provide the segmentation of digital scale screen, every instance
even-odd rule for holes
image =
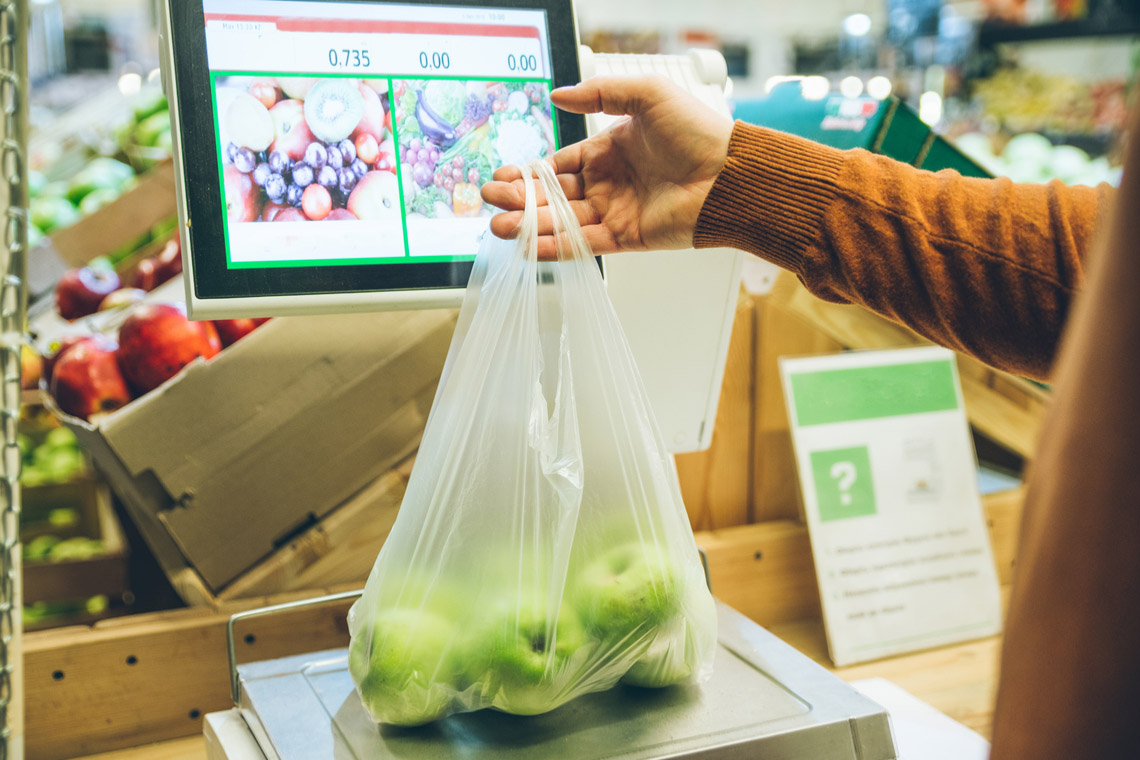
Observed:
[[[481,189],[498,167],[549,157],[562,145],[585,137],[583,119],[556,111],[549,100],[552,88],[578,81],[576,28],[569,0],[497,0],[493,7],[454,3],[281,0],[200,0],[199,4],[169,0],[170,65],[175,75],[183,197],[191,255],[188,289],[191,312],[251,311],[231,299],[463,288],[494,209],[482,201]]]

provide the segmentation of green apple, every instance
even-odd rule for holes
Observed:
[[[553,620],[546,605],[539,603],[524,603],[494,615],[489,626],[471,638],[465,658],[467,665],[466,684],[475,686],[491,706],[513,714],[532,715],[550,711],[577,694],[573,687],[580,681],[578,674],[589,659],[593,648],[573,610],[562,604]]]
[[[651,645],[645,655],[631,666],[622,679],[622,683],[639,687],[658,688],[679,684],[689,679],[693,672],[686,645],[686,626],[683,618],[677,615],[675,620],[660,632]]]
[[[585,565],[577,576],[574,594],[575,606],[587,630],[612,646],[641,647],[654,633],[656,628],[679,609],[678,578],[673,563],[660,546],[652,543],[635,541],[610,549]]]
[[[645,654],[626,673],[621,682],[629,685],[652,688],[659,688],[697,680],[703,667],[710,665],[715,652],[716,640],[716,612],[715,603],[706,585],[693,583],[690,578],[680,611],[659,628],[658,633]]]
[[[458,673],[454,650],[455,637],[452,625],[442,617],[418,608],[381,610],[372,620],[370,631],[368,627],[352,640],[349,655],[349,669],[369,713],[379,722],[404,726],[420,725],[443,717],[450,713]]]

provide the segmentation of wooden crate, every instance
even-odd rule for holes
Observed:
[[[993,369],[970,357],[958,354],[958,366],[967,416],[972,426],[982,434],[1026,459],[1032,458],[1042,421],[1051,396],[1049,391],[1030,381]],[[793,276],[785,274],[780,277],[770,297],[771,302],[787,313],[796,316],[841,347],[854,349],[903,347],[930,343],[910,330],[857,306],[829,303],[814,297]]]
[[[110,495],[104,483],[92,480],[83,480],[70,483],[40,486],[26,490],[25,503],[33,514],[63,504],[78,507],[80,514],[79,522],[62,530],[44,523],[34,522],[20,527],[24,543],[41,535],[52,533],[63,538],[83,536],[103,541],[104,551],[90,558],[60,561],[27,561],[23,569],[23,594],[25,603],[69,601],[103,595],[119,601],[128,588],[127,566],[128,550],[124,534],[112,507]]]
[[[106,620],[89,627],[64,628],[26,634],[24,647],[26,757],[30,760],[58,760],[202,733],[202,715],[231,706],[224,627],[230,615],[240,610],[319,594],[312,591],[302,595],[280,595],[224,605],[219,609],[196,608]],[[343,646],[348,644],[347,603],[247,621],[237,632],[239,661],[260,660]],[[318,593],[329,593],[344,589],[333,588]]]
[[[55,232],[51,237],[51,243],[62,260],[69,266],[81,266],[94,258],[122,248],[138,240],[156,225],[172,218],[177,214],[173,161],[166,160],[140,177],[136,185],[116,200],[70,226]]]
[[[90,627],[79,627],[28,634],[25,643],[27,718],[27,755],[30,760],[51,760],[118,749],[200,733],[202,715],[231,706],[224,630],[228,616],[242,609],[344,590],[335,586],[325,590],[220,603],[217,609],[197,608],[104,621]],[[714,594],[764,626],[784,626],[819,616],[819,602],[806,528],[791,521],[779,520],[697,534],[697,542],[708,554]],[[346,602],[245,621],[237,631],[238,662],[267,659],[347,645]],[[984,498],[1001,583],[1009,584],[1023,497],[1021,490]]]
[[[753,425],[753,453],[750,472],[752,483],[752,515],[755,522],[784,519],[801,520],[801,499],[790,429],[778,364],[780,357],[832,353],[842,350],[842,346],[815,326],[783,308],[770,295],[756,298],[754,359],[755,405],[747,411]]]

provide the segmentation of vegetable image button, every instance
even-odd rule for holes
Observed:
[[[810,459],[817,500],[820,521],[824,522],[872,515],[876,514],[875,497],[871,473],[868,447],[861,446],[848,448],[811,452]]]

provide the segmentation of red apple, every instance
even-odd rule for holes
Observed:
[[[269,321],[272,318],[252,318],[256,326],[259,326]]]
[[[122,288],[107,295],[100,304],[99,311],[104,311],[112,309],[128,307],[140,303],[146,296],[146,291],[139,288]]]
[[[95,313],[104,297],[121,286],[120,278],[110,269],[84,267],[67,271],[61,278],[56,287],[55,295],[58,311],[63,318],[72,320]]]
[[[365,163],[370,165],[375,163],[379,156],[379,142],[372,134],[360,134],[355,139],[355,148],[357,152],[357,157]]]
[[[364,134],[372,135],[379,142],[383,140],[386,132],[385,125],[385,111],[382,100],[377,92],[367,85],[361,83],[358,87],[364,101],[364,114],[351,136],[354,140]]]
[[[169,280],[180,274],[183,270],[181,247],[180,241],[177,237],[167,242],[167,243],[159,254],[155,257],[157,266],[160,284]]]
[[[168,303],[142,304],[126,319],[120,329],[118,359],[123,374],[130,386],[140,394],[153,390],[175,375],[199,356],[208,359],[216,355],[221,349],[221,341],[211,322],[188,320],[181,305]]]
[[[51,346],[49,352],[45,355],[42,372],[44,382],[50,387],[54,366],[62,356],[76,346],[83,342],[92,341],[109,350],[114,350],[117,345],[114,341],[101,335],[83,334],[85,335],[69,335],[64,337],[57,343]]]
[[[137,265],[132,282],[134,287],[146,291],[153,290],[158,284],[158,269],[156,260],[152,257],[141,260]]]
[[[242,173],[232,166],[227,166],[224,171],[224,191],[227,208],[227,215],[230,222],[250,222],[256,220],[260,213],[262,194],[250,175]]]
[[[329,215],[332,209],[332,200],[329,191],[321,185],[314,183],[305,189],[302,196],[302,210],[307,218],[313,220],[323,220]]]
[[[302,160],[308,146],[315,140],[305,120],[304,103],[299,100],[284,100],[279,102],[269,110],[275,125],[275,138],[270,147],[270,151],[281,151],[294,160]]]
[[[248,318],[240,318],[229,320],[214,320],[214,325],[224,347],[228,347],[257,328],[260,324],[257,320]]]
[[[327,221],[356,220],[356,216],[346,209],[336,208],[331,211],[325,219]]]
[[[293,207],[289,207],[283,209],[275,215],[272,221],[277,222],[294,222],[307,221],[307,219],[301,211]]]
[[[56,362],[49,390],[61,410],[73,416],[88,420],[95,414],[111,412],[129,403],[132,397],[118,365],[113,342],[83,341],[70,349]]]
[[[368,220],[398,219],[400,213],[399,184],[395,175],[386,171],[373,171],[366,174],[351,193],[347,202],[347,209],[359,219]]]

